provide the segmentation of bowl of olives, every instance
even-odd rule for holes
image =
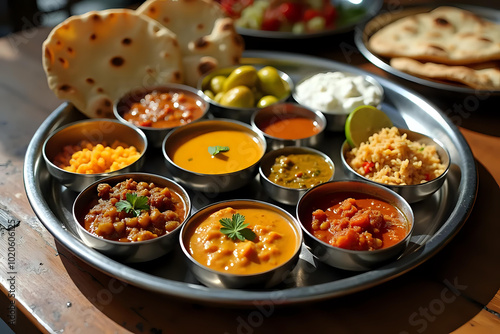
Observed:
[[[210,111],[214,117],[233,119],[249,123],[253,113],[257,110],[279,102],[283,102],[290,98],[294,85],[293,80],[285,73],[271,66],[243,65],[233,67],[218,69],[210,72],[200,79],[198,84],[198,88],[210,103]]]

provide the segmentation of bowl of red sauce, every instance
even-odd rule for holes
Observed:
[[[278,103],[258,110],[252,116],[250,122],[253,128],[262,133],[266,140],[269,150],[278,149],[287,146],[296,146],[315,147],[321,142],[327,121],[325,117],[321,112],[312,110],[295,103]]]
[[[311,189],[302,196],[297,205],[296,214],[303,230],[306,244],[319,261],[340,269],[355,271],[366,271],[393,261],[403,254],[409,243],[414,227],[414,215],[411,207],[405,199],[393,191],[384,187],[367,182],[355,181],[331,181],[317,186]]]
[[[117,119],[125,123],[134,125],[142,130],[146,135],[150,144],[158,148],[167,134],[174,129],[201,119],[205,118],[209,108],[209,102],[204,99],[201,92],[196,89],[186,85],[178,84],[167,84],[167,85],[135,89],[127,93],[116,102],[114,106],[114,114]]]

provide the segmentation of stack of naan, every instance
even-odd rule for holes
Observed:
[[[43,44],[43,64],[49,86],[59,98],[70,101],[81,111],[89,117],[112,117],[113,102],[132,89],[171,83],[182,83],[192,86],[196,85],[201,76],[215,68],[238,65],[244,48],[243,38],[236,32],[232,19],[227,17],[218,3],[212,0],[147,0],[137,10],[123,9],[114,9],[90,12],[82,15],[72,16],[54,28]]]
[[[475,89],[488,90],[500,90],[500,71],[499,67],[500,55],[500,25],[483,19],[471,12],[453,7],[443,6],[426,13],[411,15],[393,22],[376,32],[368,41],[368,46],[370,50],[382,56],[391,58],[390,65],[396,69],[421,77],[461,83]]]

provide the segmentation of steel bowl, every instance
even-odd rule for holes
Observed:
[[[247,124],[238,121],[226,119],[218,119],[216,120],[205,120],[189,124],[179,128],[171,132],[166,136],[162,146],[162,150],[167,168],[175,180],[189,188],[200,192],[216,194],[231,191],[242,187],[247,184],[256,176],[259,162],[266,150],[266,142],[262,134],[258,133]],[[172,157],[175,148],[180,141],[196,134],[212,132],[218,130],[230,130],[241,131],[251,135],[254,139],[262,148],[262,154],[256,162],[243,169],[234,172],[218,174],[205,174],[191,171],[181,167],[173,162]],[[210,144],[211,143],[207,143],[207,148]]]
[[[46,139],[43,145],[42,153],[49,172],[53,177],[63,185],[72,190],[79,192],[96,181],[105,177],[140,170],[144,164],[146,151],[148,146],[148,142],[146,136],[141,130],[115,120],[103,119],[89,119],[87,120],[77,121],[57,130]],[[92,174],[83,174],[70,172],[56,166],[53,162],[56,155],[61,152],[66,145],[75,145],[83,140],[87,140],[93,143],[100,143],[104,141],[111,145],[115,140],[122,142],[135,147],[141,154],[140,158],[133,163],[121,169],[112,172]]]
[[[387,263],[396,259],[402,254],[408,245],[414,228],[414,217],[412,209],[408,202],[398,194],[387,188],[371,183],[360,181],[331,181],[312,188],[302,196],[296,208],[296,216],[300,223],[303,230],[305,243],[318,260],[329,265],[340,269],[352,271],[366,271]],[[333,246],[316,238],[308,229],[305,225],[310,219],[312,212],[318,209],[326,209],[329,207],[319,207],[321,202],[325,203],[327,199],[339,194],[346,194],[346,198],[353,196],[355,193],[379,199],[393,205],[401,211],[407,219],[408,223],[408,232],[405,238],[390,247],[369,251],[362,251],[350,250]]]
[[[449,170],[451,162],[449,153],[442,143],[437,140],[423,134],[406,129],[398,128],[401,134],[406,133],[409,140],[419,142],[428,145],[434,145],[440,158],[442,164],[446,166],[445,170],[441,175],[434,179],[427,182],[415,185],[389,185],[371,180],[355,171],[346,161],[346,154],[351,148],[346,140],[341,147],[341,156],[342,164],[349,178],[359,179],[387,187],[388,188],[399,194],[410,203],[415,203],[424,200],[440,189],[446,179],[447,174]]]
[[[160,86],[139,88],[129,92],[115,102],[113,108],[114,114],[117,119],[122,122],[137,127],[143,131],[148,139],[149,144],[154,147],[160,147],[164,138],[170,131],[184,125],[160,128],[137,125],[124,119],[123,116],[130,108],[132,104],[140,102],[146,95],[154,91],[162,93],[174,92],[175,93],[182,93],[195,99],[197,104],[203,111],[201,117],[198,118],[192,121],[193,122],[206,118],[207,113],[210,105],[208,101],[200,91],[190,86],[179,84],[167,84]]]
[[[181,248],[186,257],[190,269],[198,281],[209,287],[242,289],[240,288],[269,288],[275,286],[286,279],[297,263],[299,258],[303,237],[302,231],[299,224],[293,215],[278,206],[261,201],[237,199],[219,202],[207,206],[194,213],[186,222],[182,227],[179,238]],[[254,274],[244,275],[220,272],[203,265],[196,261],[190,253],[188,238],[189,234],[196,226],[201,221],[211,214],[226,207],[231,207],[237,210],[239,208],[258,208],[270,210],[278,214],[286,219],[296,232],[296,248],[292,257],[282,264],[270,270]]]
[[[199,81],[197,87],[202,93],[203,97],[210,102],[210,113],[217,118],[224,118],[237,120],[242,122],[249,123],[252,115],[255,111],[259,109],[258,107],[248,108],[228,107],[217,103],[204,93],[211,79],[218,75],[228,76],[233,70],[240,66],[234,66],[232,67],[217,69],[210,72],[203,76]],[[289,87],[289,94],[286,96],[281,98],[278,102],[283,102],[289,99],[294,86],[293,81],[289,75],[282,71],[278,70],[280,77],[285,81],[286,81]],[[261,65],[252,65],[258,70],[261,68],[266,67]]]
[[[331,166],[332,174],[329,181],[333,180],[335,169],[334,163],[330,157],[324,153],[315,149],[306,147],[286,147],[268,152],[262,159],[259,168],[260,182],[263,188],[272,199],[283,204],[290,205],[296,205],[300,198],[309,188],[302,189],[285,187],[272,182],[269,178],[271,168],[274,163],[276,158],[282,155],[299,154],[315,154],[321,156]]]
[[[315,147],[320,144],[324,136],[324,131],[327,125],[326,117],[321,112],[312,110],[295,103],[277,103],[264,108],[259,109],[252,114],[250,123],[254,129],[261,132],[266,139],[268,148],[269,150],[273,150],[288,146],[298,146]],[[263,127],[265,123],[274,122],[284,119],[291,116],[294,116],[307,118],[313,120],[319,129],[318,133],[309,137],[293,139],[285,139],[276,137],[265,133]]]
[[[321,110],[309,104],[300,97],[297,92],[297,88],[305,81],[318,74],[325,73],[328,72],[315,72],[302,77],[295,86],[292,92],[293,99],[298,103],[308,108],[322,112],[327,120],[327,130],[337,132],[344,132],[345,122],[348,116],[359,104],[354,105],[350,108],[345,110],[343,107],[338,110],[333,111]],[[374,87],[381,98],[372,106],[379,107],[384,97],[384,90],[380,83],[371,76],[352,73],[341,71],[329,71],[332,72],[340,72],[349,76],[363,76],[365,83]]]
[[[84,244],[120,262],[133,263],[143,262],[153,260],[166,254],[178,245],[178,236],[182,225],[190,214],[191,210],[191,203],[190,198],[186,190],[177,183],[165,177],[153,174],[145,173],[127,173],[104,178],[92,184],[83,190],[76,198],[73,205],[73,221],[74,227]],[[131,242],[123,242],[105,239],[92,234],[85,229],[83,225],[83,219],[88,211],[90,205],[97,197],[97,186],[102,183],[107,183],[113,186],[130,178],[138,182],[144,182],[153,183],[158,186],[167,187],[172,191],[178,194],[184,203],[185,213],[184,221],[175,229],[169,233],[150,240]]]

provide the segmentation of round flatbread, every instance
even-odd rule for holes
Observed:
[[[220,5],[214,1],[204,0],[148,0],[138,8],[137,12],[148,16],[156,20],[176,34],[181,50],[183,58],[183,71],[185,78],[185,84],[195,87],[201,77],[213,69],[238,65],[244,49],[244,39],[235,31],[234,22],[231,18],[226,17]]]
[[[371,50],[379,55],[387,57],[407,57],[422,61],[429,61],[452,65],[463,65],[500,59],[500,25],[484,19],[469,11],[454,7],[442,6],[428,12],[405,17],[387,25],[375,33],[368,41],[368,45]]]
[[[113,117],[113,102],[132,89],[169,83],[183,83],[181,52],[175,35],[156,21],[128,9],[112,9],[102,11],[93,11],[77,16],[72,16],[54,28],[43,44],[43,66],[46,73],[49,86],[59,98],[71,101],[75,107],[91,118],[104,117]]]

